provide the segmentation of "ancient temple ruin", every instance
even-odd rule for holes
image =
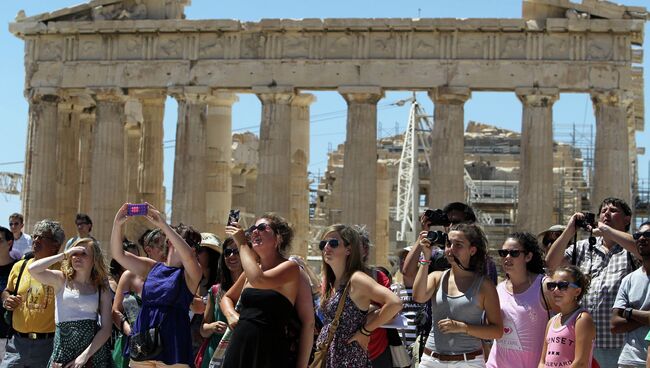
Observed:
[[[463,108],[473,91],[510,91],[516,93],[523,104],[518,226],[528,229],[544,228],[553,222],[551,204],[553,175],[552,106],[562,93],[591,93],[597,124],[594,164],[594,198],[610,195],[630,199],[636,174],[636,147],[634,131],[643,129],[643,72],[640,67],[646,9],[593,0],[524,0],[521,19],[264,19],[255,23],[232,20],[185,20],[184,11],[190,0],[93,0],[86,4],[29,17],[22,11],[10,26],[11,33],[25,41],[25,95],[30,103],[23,204],[28,229],[45,216],[60,219],[70,233],[75,211],[89,212],[95,221],[94,234],[106,244],[115,210],[125,201],[148,201],[161,208],[165,197],[162,182],[162,120],[165,97],[172,96],[179,102],[171,221],[190,223],[202,230],[221,233],[234,197],[242,195],[232,189],[238,179],[232,175],[231,108],[240,93],[255,93],[262,102],[261,126],[253,212],[276,211],[290,219],[297,229],[296,254],[306,254],[309,222],[307,170],[309,146],[309,109],[315,98],[302,90],[337,90],[348,103],[348,121],[341,181],[340,221],[366,224],[376,239],[388,233],[388,206],[377,202],[387,182],[387,172],[377,165],[377,102],[387,90],[427,90],[435,106],[435,127],[432,133],[433,172],[445,172],[430,190],[429,205],[434,207],[465,198],[463,179]],[[376,247],[377,254],[388,252],[384,245]]]

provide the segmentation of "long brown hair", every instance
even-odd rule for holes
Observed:
[[[81,246],[88,244],[92,245],[93,253],[93,266],[91,272],[91,282],[97,289],[101,293],[103,289],[107,287],[108,275],[108,268],[99,243],[94,238],[82,238],[75,241],[70,247]],[[62,262],[61,266],[61,270],[66,280],[69,281],[73,279],[76,272],[72,266],[70,257],[66,256]]]
[[[358,231],[347,225],[341,224],[336,224],[328,227],[325,231],[323,237],[330,233],[335,232],[340,236],[343,241],[342,246],[350,248],[350,254],[346,260],[345,270],[342,276],[341,284],[346,283],[355,271],[367,272],[366,268],[362,260],[361,253],[361,240]],[[323,259],[322,263],[323,277],[324,278],[322,286],[323,288],[321,300],[321,308],[325,307],[331,296],[336,278],[332,269]]]

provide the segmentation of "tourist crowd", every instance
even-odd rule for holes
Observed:
[[[67,240],[59,222],[48,219],[37,222],[30,235],[23,233],[23,215],[11,214],[8,228],[0,227],[0,285],[2,292],[0,335],[4,349],[1,367],[243,367],[424,367],[548,368],[553,367],[650,367],[650,222],[643,223],[631,234],[631,209],[622,199],[605,198],[596,214],[578,212],[564,225],[555,225],[536,235],[523,231],[511,233],[495,253],[501,273],[489,253],[488,240],[471,207],[455,201],[441,210],[427,210],[420,218],[421,231],[414,243],[398,252],[398,273],[368,263],[372,241],[362,225],[338,224],[325,228],[318,245],[322,260],[318,273],[301,257],[289,256],[294,232],[285,219],[271,212],[261,216],[247,229],[234,216],[225,228],[225,240],[183,224],[171,227],[157,209],[147,204],[143,213],[151,227],[134,242],[124,237],[124,228],[134,214],[129,203],[117,210],[109,244],[101,245],[92,235],[92,219],[84,213],[76,216],[77,234]],[[580,228],[589,233],[588,239],[577,239]]]

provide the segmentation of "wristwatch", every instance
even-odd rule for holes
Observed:
[[[630,321],[632,317],[632,314],[633,308],[627,307],[629,308],[625,308],[624,312],[624,316],[627,321]]]

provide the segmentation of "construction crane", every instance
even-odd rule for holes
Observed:
[[[20,195],[22,188],[23,178],[22,174],[6,172],[0,172],[0,193],[11,195]]]
[[[400,228],[397,232],[397,241],[415,242],[417,234],[417,221],[420,213],[419,182],[419,168],[418,155],[421,146],[424,150],[427,165],[431,171],[430,152],[430,142],[427,138],[431,135],[434,122],[431,116],[426,114],[414,96],[410,99],[399,101],[398,105],[410,101],[411,105],[409,116],[408,125],[405,132],[401,156],[399,164],[397,197],[396,220],[400,222]],[[482,198],[480,193],[468,172],[464,169],[464,180],[467,196],[466,200],[469,205]],[[473,208],[480,223],[484,225],[493,224],[493,219],[489,215]]]

